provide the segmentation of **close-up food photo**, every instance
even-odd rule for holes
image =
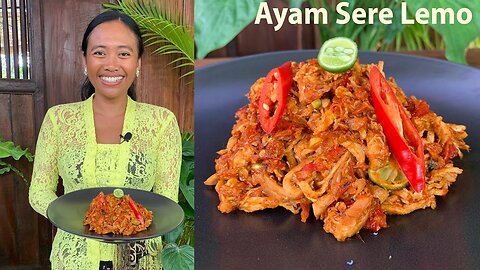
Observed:
[[[250,103],[236,112],[237,121],[225,149],[220,150],[215,167],[217,172],[205,181],[205,185],[214,185],[220,200],[218,208],[222,213],[229,213],[237,209],[249,212],[270,208],[283,207],[300,217],[304,223],[312,213],[315,218],[324,220],[324,229],[341,242],[358,233],[362,227],[376,232],[387,227],[385,214],[407,214],[415,210],[436,206],[435,196],[444,196],[462,170],[453,166],[452,158],[463,155],[461,151],[470,149],[463,139],[467,137],[465,126],[446,123],[430,109],[427,103],[412,96],[408,98],[393,80],[389,83],[382,75],[378,65],[354,65],[351,70],[341,74],[330,73],[321,69],[317,61],[313,59],[303,63],[287,63],[270,71],[266,78],[258,80],[252,87],[248,95]]]
[[[195,79],[196,166],[197,230],[197,265],[201,269],[457,269],[474,269],[479,261],[474,254],[480,253],[479,208],[476,199],[479,187],[476,181],[479,140],[478,122],[480,113],[475,101],[480,91],[478,62],[471,53],[463,56],[470,66],[436,54],[438,50],[412,52],[392,51],[391,42],[380,35],[368,37],[358,33],[353,39],[345,29],[335,28],[340,35],[329,36],[323,31],[327,26],[319,26],[320,42],[311,47],[305,34],[309,29],[305,24],[300,27],[291,25],[277,32],[270,31],[271,25],[252,22],[224,47],[210,51],[205,59],[197,60]],[[402,31],[396,36],[398,47],[407,46],[408,40]],[[374,45],[385,46],[387,52],[372,51],[369,47],[372,38],[376,38]],[[273,6],[285,8],[279,1],[266,1]],[[276,40],[278,43],[262,43],[264,39]],[[293,41],[282,38],[289,34]]]

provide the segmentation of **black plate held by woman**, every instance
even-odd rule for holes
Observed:
[[[121,243],[137,241],[161,236],[177,228],[182,222],[184,218],[184,214],[182,209],[178,204],[164,196],[154,193],[136,189],[126,188],[121,188],[126,195],[130,195],[134,201],[141,204],[148,210],[153,211],[153,220],[151,225],[144,231],[128,236],[109,234],[101,235],[89,230],[88,226],[83,225],[85,214],[88,209],[91,202],[100,192],[107,194],[113,193],[114,187],[100,187],[80,190],[69,193],[62,196],[53,201],[48,207],[47,214],[48,219],[58,228],[67,232],[84,237],[96,239],[103,242],[112,243]]]

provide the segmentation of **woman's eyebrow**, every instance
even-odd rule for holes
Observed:
[[[127,49],[131,51],[133,51],[133,48],[127,45],[119,45],[121,46],[117,46],[117,48],[122,49]]]
[[[115,48],[120,49],[127,49],[131,51],[133,51],[133,48],[127,45],[120,45]],[[92,51],[99,48],[104,49],[105,49],[108,47],[104,45],[98,45],[93,47],[92,46],[91,51]]]

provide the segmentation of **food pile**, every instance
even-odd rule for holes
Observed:
[[[89,225],[89,230],[93,231],[98,234],[106,234],[113,233],[113,234],[129,236],[145,230],[151,225],[153,217],[153,213],[134,201],[130,195],[123,195],[123,192],[117,192],[120,190],[115,190],[115,195],[114,193],[106,195],[101,191],[92,201],[88,210],[85,215],[84,225]]]
[[[258,79],[252,86],[248,94],[249,104],[236,112],[237,120],[225,149],[219,151],[216,163],[216,173],[204,182],[208,185],[214,185],[220,201],[218,208],[223,214],[238,210],[251,212],[269,208],[282,207],[298,215],[304,223],[310,216],[323,221],[325,231],[332,234],[340,242],[356,234],[363,228],[376,231],[387,227],[386,215],[407,214],[415,210],[436,207],[436,196],[445,196],[451,184],[463,170],[454,166],[452,159],[457,156],[462,157],[462,150],[468,150],[469,146],[464,141],[467,135],[465,126],[443,122],[442,117],[431,111],[427,103],[412,96],[408,98],[393,78],[385,79],[383,72],[383,63],[362,65],[357,61],[347,70],[340,73],[331,73],[322,68],[316,58],[303,62],[288,62],[270,72],[267,77]]]

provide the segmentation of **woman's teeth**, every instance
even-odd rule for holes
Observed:
[[[101,79],[108,82],[113,83],[118,81],[122,79],[123,78],[122,76],[110,77],[102,76]]]

